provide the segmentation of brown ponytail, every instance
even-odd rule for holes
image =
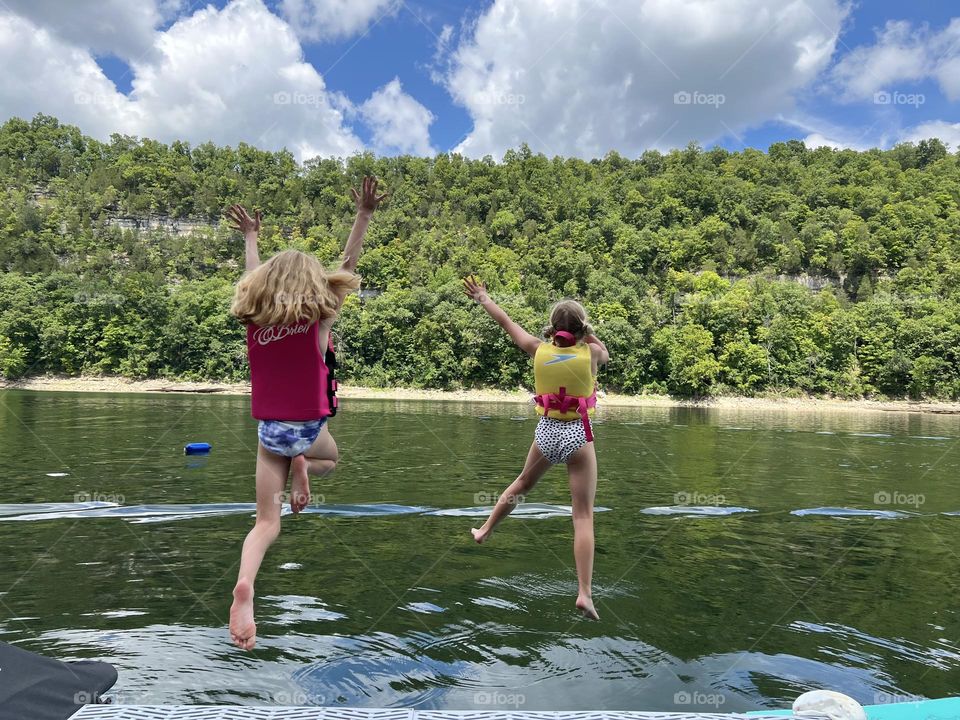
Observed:
[[[572,299],[565,299],[555,304],[551,310],[550,317],[550,324],[544,327],[542,333],[545,339],[551,339],[557,331],[565,331],[573,334],[578,343],[586,337],[595,333],[589,322],[586,311],[582,304]]]

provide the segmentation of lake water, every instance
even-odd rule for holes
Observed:
[[[960,687],[960,515],[960,426],[955,416],[691,409],[601,409],[596,432],[600,472],[595,589],[601,622],[582,621],[573,609],[576,590],[565,471],[555,468],[485,547],[474,546],[468,532],[519,470],[535,429],[532,408],[521,405],[348,401],[331,425],[343,458],[334,477],[313,487],[322,500],[299,517],[288,517],[258,579],[260,644],[249,655],[231,647],[226,625],[241,543],[252,521],[256,428],[244,397],[46,393],[0,392],[0,640],[64,659],[102,659],[118,666],[117,700],[127,703],[307,704],[458,709],[732,711],[785,707],[803,690],[831,687],[866,703],[951,695]],[[193,440],[214,444],[208,458],[184,457],[182,447]]]

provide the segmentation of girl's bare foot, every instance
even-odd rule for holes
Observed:
[[[256,626],[254,620],[253,586],[246,578],[239,580],[234,590],[234,601],[230,610],[230,622],[229,626],[231,637],[235,645],[241,649],[250,651],[256,644]]]
[[[303,454],[293,457],[291,464],[292,477],[291,488],[291,498],[290,496],[291,509],[294,514],[301,512],[310,503],[310,489],[307,460]]]
[[[581,593],[576,600],[576,606],[586,619],[599,620],[599,616],[593,604],[592,597]]]
[[[492,532],[474,528],[470,530],[473,537],[477,544],[481,544],[485,542]]]

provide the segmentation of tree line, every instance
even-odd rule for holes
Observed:
[[[236,202],[263,210],[262,254],[293,246],[334,264],[348,235],[353,209],[348,190],[366,174],[376,174],[392,196],[373,221],[359,268],[367,293],[349,298],[337,327],[344,381],[379,386],[514,388],[531,384],[530,363],[460,291],[460,277],[473,272],[486,281],[493,297],[531,332],[543,326],[550,303],[567,296],[583,300],[613,359],[600,378],[608,390],[699,396],[714,394],[808,394],[844,397],[957,398],[960,394],[960,171],[957,155],[936,139],[870,151],[811,149],[796,140],[737,152],[691,145],[665,154],[651,150],[632,160],[613,152],[601,159],[549,158],[522,145],[499,161],[458,156],[317,158],[299,165],[290,152],[158,141],[118,135],[103,143],[49,116],[12,120],[0,126],[0,374],[7,378],[46,373],[240,381],[247,377],[243,329],[228,314],[233,285],[242,273],[242,241],[219,220],[222,209]],[[198,223],[189,234],[122,227],[117,218],[189,218]]]

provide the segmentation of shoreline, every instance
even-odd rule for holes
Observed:
[[[886,401],[826,399],[809,397],[798,398],[722,396],[698,401],[655,395],[625,395],[609,394],[601,398],[601,404],[612,407],[649,407],[656,408],[689,407],[718,409],[811,411],[896,412],[942,414],[960,414],[960,402],[892,400]],[[0,380],[0,390],[20,390],[62,392],[249,395],[249,383],[192,382],[163,380],[133,380],[116,377],[61,377],[43,376],[11,381]],[[519,390],[511,392],[493,389],[444,391],[406,388],[380,389],[357,386],[341,386],[338,395],[344,399],[367,399],[407,401],[489,402],[529,404],[530,394]]]

